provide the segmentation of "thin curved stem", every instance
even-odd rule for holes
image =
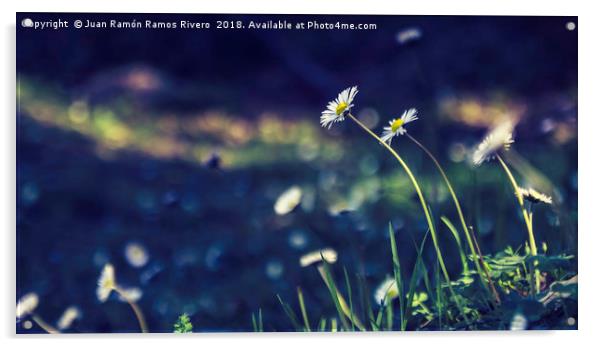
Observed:
[[[351,114],[350,112],[347,116],[351,119],[380,143],[396,158],[410,179],[420,200],[421,206],[425,215],[436,253],[438,261],[445,279],[453,298],[461,313],[465,321],[468,322],[468,319],[463,310],[452,287],[450,278],[441,253],[435,228],[430,211],[427,205],[421,189],[415,177],[405,162],[393,148]]]
[[[41,328],[45,331],[50,334],[60,334],[60,331],[44,321],[41,317],[35,314],[32,315],[32,320]]]
[[[127,293],[124,292],[121,288],[117,287],[113,288],[120,296],[126,300],[126,301],[130,306],[134,312],[138,321],[140,328],[142,333],[148,333],[148,330],[146,322],[143,314],[139,306],[128,297]]]
[[[537,247],[534,236],[532,224],[532,215],[527,211],[523,197],[519,189],[519,187],[511,171],[500,155],[496,153],[496,157],[506,173],[508,178],[511,183],[514,190],[527,228],[529,240],[529,244],[530,252],[532,256],[536,256],[538,254]],[[539,270],[535,269],[535,279],[536,293],[539,293],[540,289],[539,277]]]
[[[490,279],[486,265],[480,263],[485,261],[477,253],[478,244],[476,238],[474,238],[474,244],[468,228],[460,203],[449,179],[442,167],[434,155],[420,142],[408,133],[406,133],[406,136],[425,152],[434,163],[442,177],[451,195],[455,205],[457,213],[464,231],[467,242],[475,263],[477,271],[479,274],[483,282],[488,283],[489,289],[495,297],[496,301],[500,303],[499,295]]]

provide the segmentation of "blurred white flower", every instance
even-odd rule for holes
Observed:
[[[397,42],[402,45],[419,39],[422,37],[422,33],[420,29],[415,27],[411,27],[401,31],[397,33]]]
[[[69,306],[64,312],[57,322],[57,326],[59,330],[65,330],[70,328],[73,322],[81,317],[81,312],[78,308],[74,306]]]
[[[274,205],[274,211],[279,215],[284,215],[289,213],[295,209],[301,201],[303,193],[300,187],[296,186],[292,186],[281,194],[276,201]]]
[[[339,93],[336,99],[328,103],[326,110],[323,111],[320,119],[320,123],[322,127],[326,127],[330,129],[335,122],[339,122],[344,120],[345,113],[349,111],[354,105],[352,104],[354,97],[357,95],[358,91],[357,85],[346,89]]]
[[[138,268],[145,266],[148,262],[149,258],[146,248],[142,245],[136,242],[131,242],[126,245],[125,250],[125,255],[126,259],[131,266]]]
[[[322,262],[322,256],[326,262],[331,263],[335,263],[338,258],[338,254],[334,249],[330,248],[327,248],[315,251],[314,251],[304,255],[300,258],[300,264],[303,268],[313,264]]]
[[[281,277],[284,271],[284,267],[280,261],[278,260],[271,260],[266,264],[265,269],[266,274],[269,279],[275,280]]]
[[[375,302],[379,305],[387,305],[390,301],[399,296],[399,292],[395,278],[388,277],[376,288],[374,295]]]
[[[383,128],[384,130],[381,136],[382,140],[390,145],[393,137],[404,134],[408,131],[403,126],[409,123],[418,119],[417,115],[417,111],[414,107],[410,109],[405,111],[399,118],[389,121],[389,126]]]
[[[103,268],[100,276],[97,283],[98,284],[96,293],[99,301],[104,302],[107,300],[112,291],[116,286],[114,269],[111,264],[106,264]]]
[[[31,329],[33,327],[33,323],[29,320],[25,320],[22,324],[23,328],[27,330]]]
[[[39,302],[39,296],[35,293],[28,293],[20,298],[17,304],[16,309],[16,319],[20,319],[27,315],[32,313],[37,307]]]
[[[549,196],[539,192],[532,188],[528,188],[528,189],[520,187],[518,188],[518,192],[522,197],[522,198],[527,200],[533,203],[539,203],[552,204],[552,198]]]
[[[528,321],[526,317],[521,313],[516,313],[513,317],[510,323],[510,330],[525,330],[528,326]]]
[[[142,297],[143,293],[141,289],[136,287],[131,287],[133,288],[120,288],[118,292],[119,294],[119,298],[121,301],[130,302],[136,302]]]
[[[473,153],[473,164],[478,166],[482,164],[483,162],[491,159],[501,150],[508,150],[514,141],[512,133],[515,125],[510,121],[506,121],[494,127],[486,136]]]

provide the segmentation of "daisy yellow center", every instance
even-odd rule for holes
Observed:
[[[108,279],[104,281],[103,281],[101,285],[104,289],[113,289],[115,286],[115,284],[113,280],[112,279]]]
[[[347,109],[348,105],[347,103],[343,102],[342,102],[337,105],[335,112],[338,115],[340,115]]]
[[[392,132],[396,132],[397,130],[403,126],[404,122],[401,118],[397,119],[391,124],[391,130]]]

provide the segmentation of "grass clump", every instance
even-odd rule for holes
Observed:
[[[417,110],[410,109],[391,121],[380,137],[351,113],[354,99],[358,93],[357,86],[343,90],[323,111],[320,122],[323,127],[330,128],[335,124],[349,118],[372,137],[394,157],[411,183],[425,218],[428,229],[420,245],[416,245],[416,258],[409,278],[403,278],[403,271],[398,252],[395,231],[389,224],[389,237],[392,263],[391,272],[375,292],[374,303],[370,299],[369,286],[364,276],[356,273],[359,290],[355,302],[361,303],[354,308],[353,291],[348,270],[343,268],[347,299],[339,292],[334,274],[335,259],[328,261],[322,255],[316,266],[327,287],[337,318],[320,317],[316,326],[318,331],[440,330],[572,329],[576,326],[577,304],[577,279],[575,261],[571,255],[550,255],[538,253],[534,230],[532,205],[537,203],[552,204],[552,198],[531,188],[521,188],[501,154],[514,142],[512,134],[514,123],[503,122],[494,127],[474,152],[473,162],[476,167],[491,159],[499,162],[510,181],[527,229],[527,245],[523,250],[508,248],[493,255],[482,255],[473,228],[466,219],[457,194],[443,167],[432,153],[421,143],[407,132],[406,125],[417,120]],[[458,250],[462,271],[457,278],[451,279],[440,245],[434,216],[420,186],[418,177],[392,146],[393,138],[404,135],[419,147],[435,165],[451,196],[461,227],[461,234],[448,217],[441,215],[440,219],[449,231]],[[281,304],[296,331],[309,331],[312,325],[300,287],[298,297],[303,323],[297,317],[295,311],[278,296]],[[436,260],[430,270],[428,265],[434,263],[425,259],[425,247],[429,237]],[[469,254],[465,252],[464,244],[468,246]]]

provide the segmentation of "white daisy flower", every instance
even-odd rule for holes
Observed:
[[[22,297],[18,302],[16,308],[16,319],[20,319],[27,315],[32,313],[37,307],[39,302],[39,298],[37,294],[33,293],[28,293]]]
[[[147,251],[145,247],[139,243],[135,242],[131,242],[126,245],[125,250],[125,256],[129,264],[134,267],[139,268],[145,266],[149,260],[149,256]]]
[[[527,200],[535,204],[535,203],[539,203],[552,204],[552,198],[549,196],[545,194],[539,192],[532,188],[528,188],[528,189],[520,187],[518,188],[518,192],[522,197],[522,198]]]
[[[528,319],[522,313],[518,312],[514,314],[510,323],[510,330],[526,330],[528,326]]]
[[[384,130],[381,136],[382,140],[390,145],[393,138],[398,135],[404,135],[407,131],[403,126],[409,123],[418,119],[417,115],[417,111],[414,107],[410,109],[405,111],[399,118],[389,121],[389,126],[383,128]]]
[[[104,267],[98,280],[98,285],[96,294],[99,301],[104,302],[106,301],[111,293],[116,287],[114,268],[111,264],[106,264]]]
[[[485,161],[492,159],[501,150],[508,150],[514,141],[512,133],[515,125],[509,121],[508,122],[504,122],[494,128],[489,132],[473,153],[473,162],[476,166],[480,165]]]
[[[121,287],[118,293],[120,294],[119,300],[126,302],[137,302],[142,297],[143,293],[141,289],[137,287],[133,287],[131,288],[127,288],[121,289]]]
[[[292,186],[281,194],[276,201],[274,205],[274,211],[279,215],[283,215],[287,214],[291,212],[298,206],[301,201],[302,196],[303,192],[301,188],[297,186]]]
[[[59,330],[64,330],[69,329],[69,328],[75,320],[80,318],[81,314],[81,312],[78,308],[74,306],[69,306],[64,312],[57,322],[57,326]]]
[[[418,40],[422,37],[422,32],[419,28],[415,27],[411,27],[406,29],[399,32],[398,33],[396,39],[397,37],[397,42],[402,45]]]
[[[344,90],[340,92],[335,100],[328,103],[326,110],[323,111],[320,119],[320,123],[322,127],[326,127],[330,129],[333,123],[343,121],[346,113],[355,105],[352,104],[354,97],[357,95],[358,91],[357,85]]]
[[[303,255],[300,259],[300,263],[301,267],[306,267],[313,264],[322,262],[322,256],[326,262],[330,263],[334,263],[337,261],[338,255],[334,249],[330,248],[327,248],[319,250]]]
[[[399,292],[395,278],[387,277],[377,288],[374,294],[374,299],[378,305],[385,305],[389,302],[395,298],[399,296]]]

